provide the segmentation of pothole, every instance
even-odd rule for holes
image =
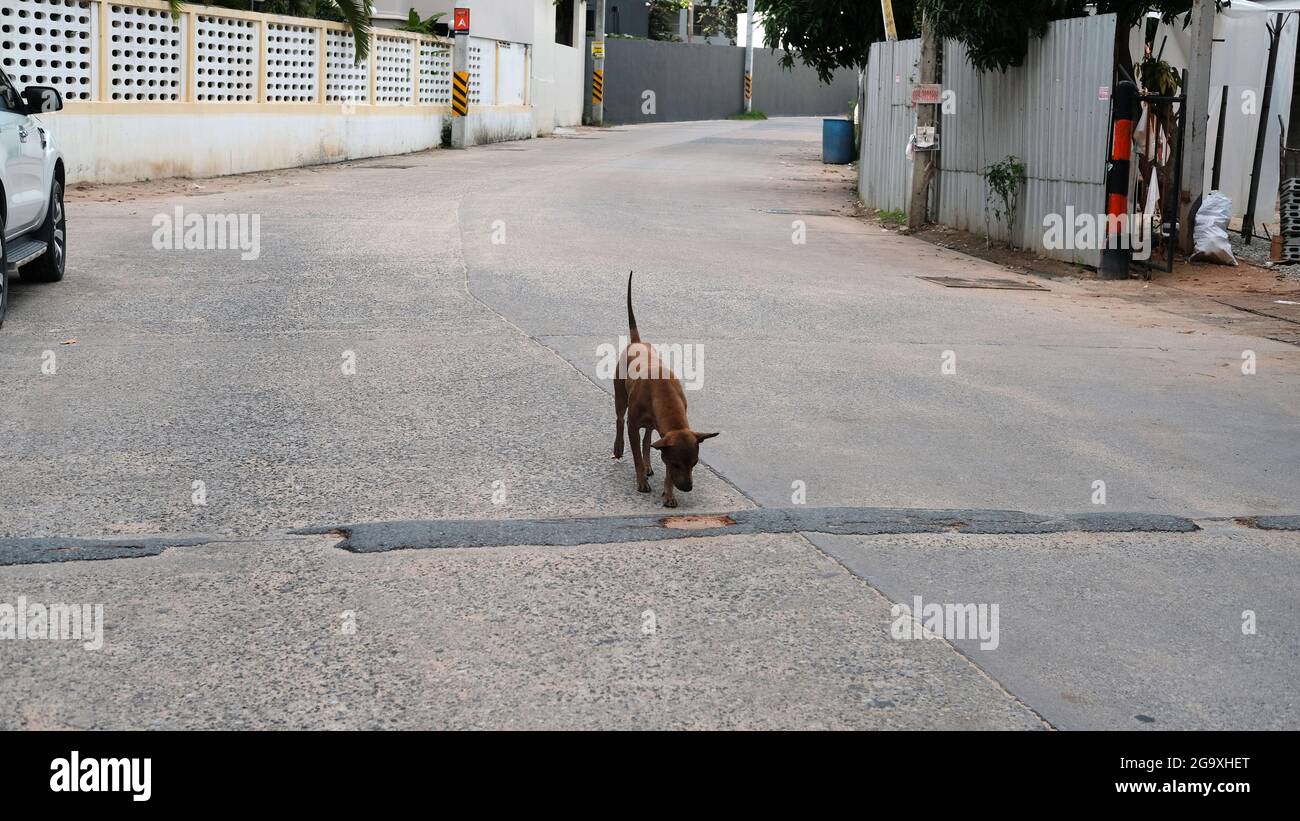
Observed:
[[[685,530],[700,530],[720,528],[735,525],[736,521],[730,516],[723,514],[705,514],[703,515],[686,515],[668,516],[661,519],[661,525],[667,528]]]

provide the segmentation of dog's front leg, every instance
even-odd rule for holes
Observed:
[[[638,492],[649,493],[651,489],[646,477],[646,462],[641,449],[638,445],[638,428],[634,426],[629,417],[627,428],[628,437],[632,444],[632,451]]]
[[[678,504],[674,496],[671,475],[667,475],[664,480],[663,505],[669,508],[676,508]]]

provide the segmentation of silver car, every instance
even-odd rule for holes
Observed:
[[[2,326],[8,303],[10,274],[20,274],[25,281],[52,282],[63,278],[66,261],[66,219],[63,197],[65,178],[64,162],[53,135],[37,115],[60,110],[63,98],[55,88],[29,85],[20,93],[5,74],[0,70],[0,322]]]

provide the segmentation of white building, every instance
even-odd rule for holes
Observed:
[[[532,106],[537,134],[548,134],[556,127],[580,124],[586,87],[584,63],[586,0],[429,0],[373,0],[373,18],[377,27],[395,27],[407,21],[411,8],[424,20],[440,11],[444,15],[439,22],[450,24],[454,7],[470,8],[471,14],[471,36],[527,45],[529,56],[527,103]]]
[[[754,45],[756,49],[767,48],[764,25],[764,15],[760,12],[754,12]],[[747,30],[746,23],[747,13],[737,14],[737,45],[744,48],[747,44],[746,39]]]

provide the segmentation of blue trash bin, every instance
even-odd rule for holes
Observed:
[[[824,164],[847,164],[852,162],[854,150],[854,123],[850,120],[842,118],[825,118],[823,122],[823,144],[822,151]]]

